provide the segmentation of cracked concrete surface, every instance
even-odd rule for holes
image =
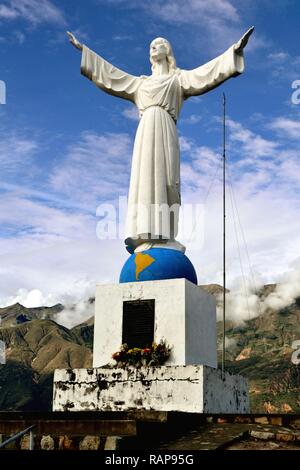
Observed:
[[[239,376],[234,376],[228,373],[223,377],[220,370],[201,365],[189,365],[185,366],[169,366],[147,367],[106,368],[63,370],[55,370],[54,384],[53,411],[77,411],[100,410],[123,411],[134,409],[165,411],[178,411],[194,413],[245,413],[249,412],[249,405],[247,381]]]

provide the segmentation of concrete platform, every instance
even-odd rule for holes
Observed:
[[[118,368],[70,369],[56,369],[54,377],[53,411],[120,411],[141,410],[172,411],[192,413],[249,413],[249,400],[247,380],[240,376],[227,373],[222,377],[221,371],[207,366],[199,365],[189,365],[185,366],[136,367]]]
[[[105,285],[98,285],[96,289],[95,308],[94,344],[93,351],[93,368],[104,367],[112,361],[112,354],[120,349],[121,344],[125,342],[122,336],[123,322],[123,310],[125,302],[152,300],[155,304],[155,312],[153,341],[158,342],[164,338],[172,348],[171,355],[168,361],[168,365],[178,365],[201,364],[217,368],[216,314],[216,302],[214,297],[203,289],[184,279],[169,279],[171,280],[150,281]]]

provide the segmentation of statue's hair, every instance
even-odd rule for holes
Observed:
[[[164,44],[167,50],[167,54],[166,59],[168,64],[169,72],[170,73],[174,72],[177,70],[175,57],[174,56],[171,44],[170,43],[167,39],[160,37],[154,39],[151,43],[152,45],[155,41],[155,43],[160,44]],[[150,55],[150,61],[152,65],[151,70],[152,68],[152,73],[154,72],[157,66],[156,62],[152,60],[152,59]]]

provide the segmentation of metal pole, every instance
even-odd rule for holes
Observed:
[[[222,350],[222,374],[224,377],[225,367],[225,327],[226,305],[226,97],[224,92],[223,94],[223,327]]]
[[[0,444],[0,449],[4,448],[5,446],[11,442],[12,442],[23,436],[25,434],[32,430],[37,425],[33,425],[31,426],[9,438]],[[32,440],[30,437],[30,441]],[[31,448],[30,450],[32,450]]]

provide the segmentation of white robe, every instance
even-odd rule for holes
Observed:
[[[237,54],[232,46],[223,54],[209,62],[191,71],[178,69],[170,75],[133,76],[117,68],[83,45],[81,68],[81,73],[86,76],[105,92],[131,101],[138,107],[141,117],[135,138],[129,191],[125,241],[128,250],[132,251],[141,245],[150,242],[174,241],[178,230],[178,218],[180,203],[180,157],[176,123],[184,100],[190,97],[203,94],[218,86],[226,80],[243,72],[244,68],[244,59],[242,53]]]

